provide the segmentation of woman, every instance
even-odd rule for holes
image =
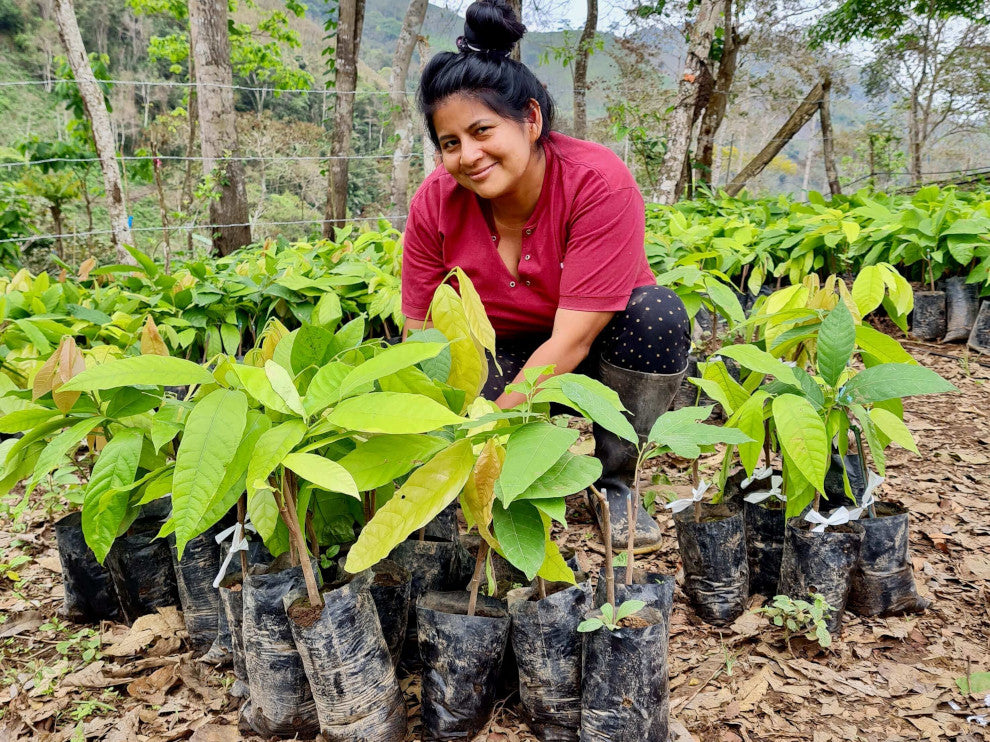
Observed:
[[[522,368],[555,364],[555,374],[576,371],[599,378],[618,392],[639,434],[645,437],[656,418],[666,410],[684,374],[689,343],[689,322],[683,304],[671,290],[657,286],[644,252],[644,202],[632,176],[621,160],[605,147],[552,132],[554,105],[546,90],[526,66],[509,58],[511,48],[526,32],[505,0],[478,0],[467,9],[464,36],[457,39],[458,53],[440,53],[426,65],[419,88],[419,105],[443,165],[429,175],[412,200],[404,241],[402,304],[408,329],[422,328],[434,290],[454,265],[464,269],[478,290],[496,332],[500,373],[491,373],[483,393],[504,409],[524,401],[521,394],[503,391],[506,384],[522,376]],[[631,446],[595,426],[596,453],[605,469],[599,485],[609,496],[615,545],[626,548],[626,500],[636,455]],[[649,551],[659,545],[660,531],[641,505],[637,520],[637,551]]]

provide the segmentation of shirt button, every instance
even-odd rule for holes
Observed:
[[[497,241],[497,235],[493,235],[495,234],[491,235],[491,238],[493,242]]]
[[[510,287],[514,287],[516,286],[516,282],[514,281],[510,281],[509,285]]]
[[[525,234],[528,236],[532,234],[533,230],[532,228],[528,228],[525,230]]]
[[[525,254],[524,259],[527,260],[527,261],[531,259],[531,257],[530,255],[526,255]]]
[[[525,280],[525,285],[528,286],[530,286],[530,282],[528,279],[526,282]]]

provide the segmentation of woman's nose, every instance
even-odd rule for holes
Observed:
[[[470,142],[465,142],[461,144],[461,163],[465,166],[470,166],[479,161],[482,155],[482,149],[478,144]]]

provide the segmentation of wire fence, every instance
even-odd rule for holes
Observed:
[[[347,160],[386,160],[423,158],[423,152],[413,152],[405,155],[390,153],[371,155],[347,155],[341,156],[319,155],[234,156],[228,156],[221,159],[228,161],[251,162],[271,162],[294,161],[292,162]],[[97,157],[87,157],[85,158],[59,158],[29,159],[7,162],[0,162],[0,170],[49,164],[74,164],[97,163],[101,160]],[[137,155],[117,155],[116,160],[126,162],[170,161],[181,162],[201,162],[207,159],[201,156]]]

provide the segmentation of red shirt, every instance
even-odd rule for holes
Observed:
[[[473,281],[498,336],[551,332],[556,309],[609,312],[625,310],[633,288],[656,283],[644,249],[645,216],[643,200],[633,177],[620,158],[604,146],[553,133],[544,147],[546,166],[543,185],[535,210],[524,228],[518,279],[509,272],[497,251],[499,239],[488,203],[457,183],[442,165],[427,177],[414,196],[404,236],[402,279],[402,311],[408,318],[424,320],[435,289],[452,268],[459,265]]]

